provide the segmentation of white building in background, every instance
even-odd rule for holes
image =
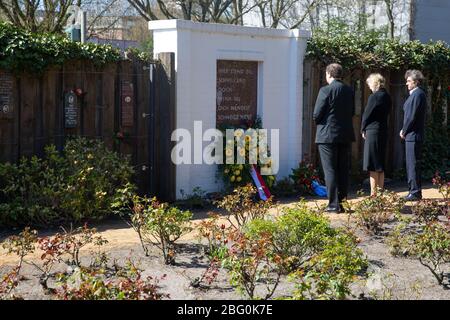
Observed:
[[[417,39],[423,42],[427,42],[430,40],[442,40],[450,44],[450,0],[413,0],[413,6],[411,9],[411,39]]]
[[[395,4],[394,8],[395,36],[407,41],[410,40],[419,40],[425,43],[431,40],[435,41],[440,40],[444,41],[450,44],[450,0],[392,0]],[[373,4],[368,8],[373,11],[372,18],[372,26],[383,26],[389,23],[386,13],[385,2],[378,0],[368,0]]]

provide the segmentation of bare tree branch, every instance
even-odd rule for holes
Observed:
[[[234,9],[234,13],[232,17],[231,16],[227,23],[234,24],[238,24],[243,25],[243,17],[254,10],[259,7],[259,3],[256,3],[250,4],[250,1],[248,1],[244,4],[241,0],[237,0],[241,3],[237,3],[238,7],[237,9],[232,8]]]
[[[148,21],[154,20],[158,20],[157,16],[154,13],[152,9],[148,0],[144,2],[145,1],[139,0],[128,0],[128,1],[137,11],[142,17]]]
[[[157,2],[159,6],[159,8],[166,18],[171,19],[175,19],[175,16],[169,12],[165,3],[163,0],[157,0]],[[182,0],[183,3],[184,0]]]
[[[320,0],[313,0],[308,6],[303,16],[295,23],[288,28],[293,29],[295,29],[299,27],[304,21],[308,16],[311,16],[311,10],[313,10],[320,2]]]
[[[394,37],[395,24],[394,20],[393,13],[394,0],[384,0],[384,2],[386,6],[386,13],[388,17],[389,22],[389,26],[390,38],[393,39]]]
[[[90,32],[101,18],[119,1],[117,0],[112,0],[108,2],[94,18],[94,19],[91,20],[88,26],[88,30],[90,34]],[[118,23],[116,19],[114,23]],[[88,39],[90,36],[89,34]]]
[[[6,17],[8,21],[15,25],[29,30],[34,32],[38,31],[59,32],[57,33],[63,32],[63,27],[67,20],[67,10],[70,5],[75,4],[81,5],[81,0],[0,0],[0,12]]]

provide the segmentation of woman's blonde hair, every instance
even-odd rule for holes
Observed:
[[[385,87],[385,79],[381,74],[377,73],[373,73],[369,75],[366,81],[368,85],[370,81],[371,82],[375,85],[375,89],[378,90]]]

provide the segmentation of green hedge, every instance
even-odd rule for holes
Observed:
[[[448,75],[450,68],[450,49],[447,43],[441,41],[431,42],[425,44],[418,41],[402,42],[396,39],[387,39],[383,38],[376,32],[361,34],[345,32],[337,32],[332,35],[319,31],[308,41],[306,57],[327,63],[336,62],[342,64],[344,68],[381,69],[392,69],[396,70],[408,68],[419,68],[431,73],[436,74]]]
[[[90,43],[73,42],[66,37],[61,35],[45,33],[33,33],[4,22],[0,22],[0,68],[20,73],[25,71],[30,72],[40,73],[46,70],[50,65],[60,65],[69,60],[90,60],[99,65],[103,65],[112,62],[116,62],[122,59],[120,51],[109,45],[101,45]]]
[[[67,141],[62,155],[60,155],[53,145],[46,147],[46,156],[42,159],[34,156],[29,159],[23,157],[19,164],[0,163],[0,226],[40,226],[57,225],[61,223],[78,222],[87,219],[99,219],[112,213],[112,204],[119,195],[119,188],[129,184],[133,175],[133,169],[127,158],[108,150],[101,141],[77,138]]]

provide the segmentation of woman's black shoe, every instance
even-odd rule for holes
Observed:
[[[325,212],[330,213],[336,213],[336,214],[340,213],[340,209],[335,208],[331,207],[327,207],[325,210]]]

